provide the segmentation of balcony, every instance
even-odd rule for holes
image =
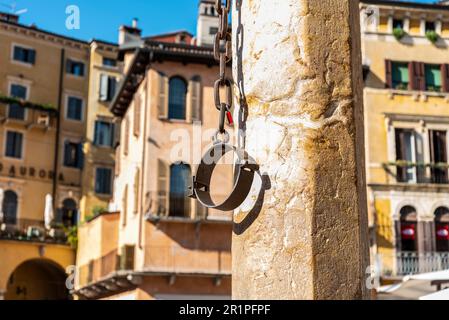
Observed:
[[[4,223],[0,225],[0,240],[11,240],[22,241],[37,242],[68,245],[66,232],[65,232],[62,227],[57,227],[47,230],[45,227],[44,221],[40,220],[21,219],[17,219],[14,223]]]
[[[430,164],[420,163],[412,163],[399,161],[392,163],[386,163],[382,164],[383,167],[388,176],[393,178],[396,183],[407,184],[424,184],[445,185],[449,185],[449,176],[448,174],[449,164],[445,163]]]
[[[231,253],[229,249],[204,250],[192,249],[174,246],[172,247],[145,246],[145,272],[149,272],[171,274],[192,274],[223,275],[230,275],[232,270]]]
[[[445,270],[449,270],[449,252],[431,252],[427,253],[407,252],[398,252],[395,254],[377,254],[377,264],[382,276],[402,276],[433,272]]]

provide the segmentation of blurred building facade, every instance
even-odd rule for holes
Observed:
[[[449,89],[449,8],[447,4],[422,4],[394,1],[363,0],[361,4],[362,43],[365,83],[364,97],[365,113],[366,159],[371,235],[371,251],[372,263],[380,268],[383,275],[393,276],[449,269],[449,182],[448,175]]]
[[[114,157],[113,146],[107,143],[107,121],[112,121],[112,115],[108,110],[98,93],[91,93],[104,87],[103,74],[118,77],[121,69],[113,65],[116,60],[117,46],[98,41],[86,42],[41,30],[35,26],[27,26],[20,23],[18,16],[2,13],[0,17],[0,161],[0,255],[1,259],[0,276],[0,298],[11,299],[62,299],[70,297],[65,283],[67,267],[75,265],[76,227],[80,221],[80,205],[84,206],[83,213],[92,211],[94,206],[107,207],[112,193]],[[102,172],[98,173],[100,168],[110,170],[109,178]],[[98,188],[96,180],[100,180],[102,188]],[[109,89],[108,97],[113,96]]]
[[[225,299],[231,297],[231,240],[232,224],[231,213],[222,213],[205,209],[194,200],[186,197],[186,191],[191,182],[192,172],[194,168],[193,158],[201,155],[205,147],[211,144],[211,138],[216,129],[218,114],[214,106],[213,87],[220,71],[210,46],[197,44],[197,38],[184,31],[148,37],[142,37],[135,21],[132,26],[120,27],[120,39],[119,58],[124,61],[124,77],[110,106],[121,128],[115,144],[116,148],[114,195],[108,213],[103,213],[81,227],[77,261],[79,270],[76,293],[82,299]],[[232,171],[224,169],[216,177],[216,197],[223,196],[232,186]],[[177,152],[177,147],[184,136],[191,152]],[[200,21],[204,13],[204,6],[213,6],[212,1],[201,1],[200,6]],[[215,34],[208,29],[203,38],[210,40]],[[219,20],[214,13],[216,25]]]

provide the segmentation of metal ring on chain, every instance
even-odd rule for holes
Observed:
[[[222,86],[221,79],[218,79],[214,84],[214,97],[215,105],[217,110],[220,111],[221,107],[220,88]],[[223,86],[226,88],[226,105],[228,105],[230,110],[230,108],[232,104],[232,84],[230,80],[225,78]]]
[[[253,181],[255,172],[259,169],[257,165],[249,163],[247,153],[244,151],[226,143],[218,142],[213,147],[208,150],[198,166],[197,173],[193,178],[192,192],[189,196],[199,201],[204,207],[225,211],[230,211],[239,207],[246,198],[250,191]],[[211,198],[210,188],[213,172],[219,160],[228,152],[234,152],[238,158],[235,163],[234,184],[233,189],[228,197],[222,203],[216,204]]]

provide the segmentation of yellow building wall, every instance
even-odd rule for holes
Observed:
[[[65,270],[70,266],[75,265],[75,252],[71,247],[67,246],[51,244],[50,245],[44,244],[24,242],[14,241],[6,241],[2,240],[0,243],[0,290],[6,290],[8,280],[12,272],[22,263],[32,259],[46,259],[55,263]]]
[[[101,208],[106,209],[113,195],[100,195],[95,192],[95,175],[97,166],[105,167],[113,169],[115,161],[115,152],[113,148],[98,146],[94,145],[95,129],[95,121],[101,119],[113,122],[113,116],[109,109],[109,102],[102,102],[99,100],[100,84],[100,78],[101,74],[116,77],[118,82],[121,77],[121,67],[120,63],[117,67],[107,67],[103,66],[103,57],[117,59],[117,47],[100,43],[92,42],[90,50],[90,54],[89,75],[90,79],[89,84],[89,98],[88,103],[89,107],[86,118],[86,142],[84,146],[85,160],[82,178],[82,198],[80,207],[81,211],[81,220],[93,215],[94,209]]]

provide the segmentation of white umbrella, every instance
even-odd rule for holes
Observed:
[[[438,301],[445,300],[449,300],[449,289],[444,289],[446,290],[439,291],[435,293],[432,293],[432,294],[420,297],[419,300],[440,300]]]
[[[2,223],[4,219],[3,207],[4,191],[4,190],[0,188],[0,223]]]
[[[54,219],[53,200],[51,195],[49,194],[47,194],[45,198],[45,203],[44,220],[45,226],[47,229],[51,229],[51,224]]]

